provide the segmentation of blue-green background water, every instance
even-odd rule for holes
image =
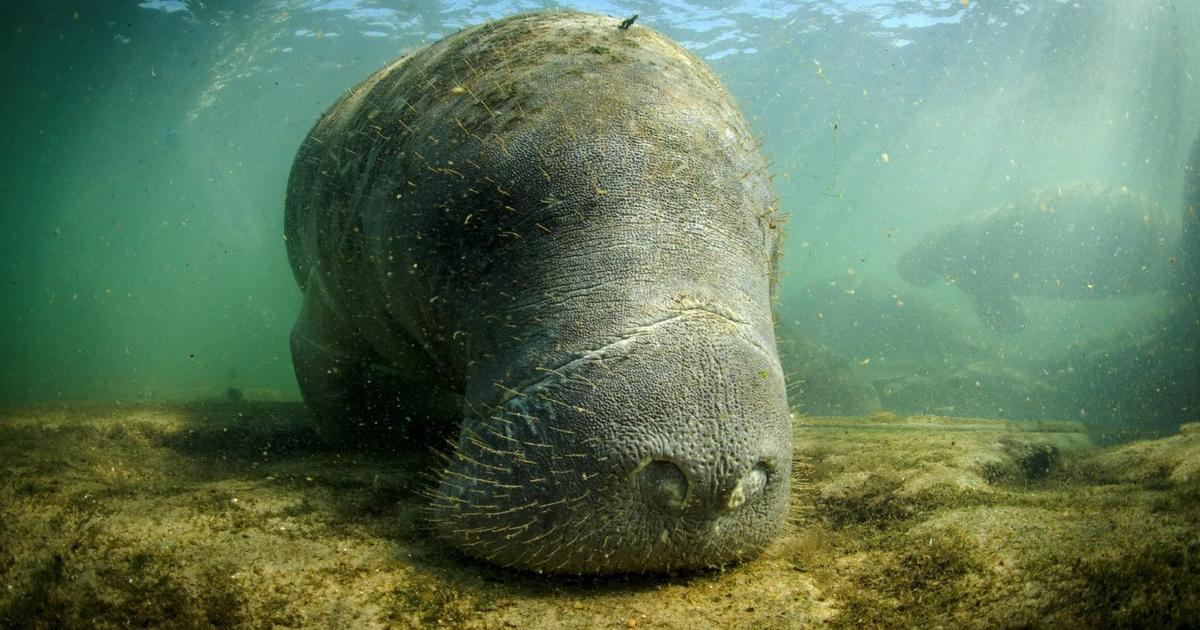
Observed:
[[[819,337],[802,304],[807,286],[903,290],[947,316],[963,337],[1013,362],[1053,361],[1090,340],[1155,325],[1166,299],[1160,295],[1085,301],[1027,299],[1028,327],[1004,336],[984,328],[961,293],[945,285],[915,290],[894,272],[898,255],[947,223],[1021,196],[1031,189],[1081,179],[1128,187],[1178,215],[1184,163],[1200,123],[1200,2],[1036,0],[653,2],[371,2],[367,1],[193,2],[161,1],[7,3],[0,18],[0,280],[0,401],[216,397],[233,385],[258,398],[297,398],[286,339],[301,298],[287,266],[282,235],[284,189],[293,155],[310,126],[338,95],[402,53],[479,22],[528,9],[566,7],[620,16],[640,14],[637,24],[663,31],[709,62],[738,100],[763,141],[783,208],[790,214],[779,305],[780,316]],[[876,346],[835,348],[851,365],[880,364],[902,351],[879,341]]]

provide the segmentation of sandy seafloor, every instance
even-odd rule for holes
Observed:
[[[301,404],[244,402],[174,405],[124,404],[48,404],[0,408],[0,627],[397,627],[416,626],[550,628],[900,627],[1187,627],[1200,623],[1200,424],[1185,425],[1177,435],[1102,448],[1076,423],[1023,424],[937,417],[804,418],[798,427],[793,516],[787,532],[758,559],[723,570],[688,575],[593,578],[540,576],[495,568],[462,557],[434,540],[421,525],[419,488],[438,459],[426,451],[366,454],[332,451],[316,440]]]

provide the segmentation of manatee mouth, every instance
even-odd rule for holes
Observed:
[[[486,413],[472,414],[464,421],[457,447],[431,499],[431,522],[441,537],[469,554],[498,564],[543,572],[590,574],[683,570],[724,566],[755,555],[780,531],[787,513],[791,456],[791,424],[777,359],[732,329],[729,322],[713,314],[692,313],[662,321],[556,369],[547,376],[510,394]]]

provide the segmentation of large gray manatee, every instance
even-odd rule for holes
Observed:
[[[970,298],[982,320],[994,330],[1008,332],[1024,327],[1025,321],[1017,295],[1073,300],[1166,293],[1173,281],[1172,260],[1179,244],[1179,225],[1172,213],[1130,189],[1087,182],[1074,182],[1033,191],[1027,196],[950,224],[921,241],[901,256],[896,269],[907,282],[925,287],[941,279],[959,288]]]
[[[501,565],[558,573],[614,573],[716,567],[755,555],[782,529],[788,509],[793,431],[770,313],[782,221],[758,147],[732,98],[702,62],[659,33],[602,16],[557,12],[514,16],[463,31],[388,65],[342,96],[314,127],[296,155],[285,201],[289,260],[305,298],[292,334],[293,361],[301,390],[322,434],[336,441],[381,442],[398,433],[413,436],[444,417],[445,400],[459,401],[457,442],[429,492],[431,529],[462,551]]]

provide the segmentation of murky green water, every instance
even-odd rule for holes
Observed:
[[[456,2],[124,0],[100,3],[8,3],[0,12],[0,452],[0,625],[352,625],[797,627],[833,625],[1187,625],[1195,620],[1197,440],[1200,411],[1200,182],[1200,117],[1200,3],[1179,1],[841,0],[721,2]],[[299,398],[287,340],[301,301],[285,253],[282,204],[293,156],[314,121],[340,94],[403,53],[489,19],[554,6],[628,17],[672,37],[712,66],[754,124],[787,222],[775,330],[798,422],[791,526],[761,558],[728,573],[606,581],[549,581],[468,562],[431,539],[420,517],[430,454],[340,453],[317,441]]]
[[[1171,352],[1170,347],[1195,348],[1194,313],[1173,321],[1179,292],[1157,289],[1100,299],[1061,299],[1055,295],[1017,296],[1025,316],[1021,328],[1001,334],[986,327],[966,294],[945,281],[915,288],[895,272],[898,256],[963,218],[1075,180],[1128,189],[1173,221],[1159,256],[1176,265],[1186,156],[1199,128],[1200,8],[1188,3],[863,2],[842,0],[717,5],[577,3],[564,6],[619,15],[640,13],[639,24],[664,31],[710,62],[740,102],[769,154],[780,203],[790,216],[778,312],[788,334],[818,341],[878,393],[876,406],[904,412],[942,411],[1008,418],[1072,417],[1099,422],[1136,422],[1136,416],[1171,425],[1187,418],[1196,404],[1194,354]],[[191,399],[217,396],[234,386],[253,398],[296,398],[286,338],[300,299],[286,266],[282,236],[283,186],[295,149],[313,121],[337,95],[395,56],[471,24],[535,6],[528,3],[424,3],[397,8],[354,2],[200,3],[163,1],[86,6],[8,7],[1,47],[5,144],[0,153],[0,197],[5,201],[0,267],[7,297],[0,304],[0,400]],[[974,397],[947,390],[972,364],[983,375]],[[1111,358],[1095,375],[1088,366],[1096,352]],[[1153,382],[1130,387],[1127,381],[1150,369]],[[964,267],[946,278],[952,283],[979,270]],[[1027,273],[1051,274],[1053,269],[1033,261]],[[1166,343],[1147,360],[1144,344]]]

